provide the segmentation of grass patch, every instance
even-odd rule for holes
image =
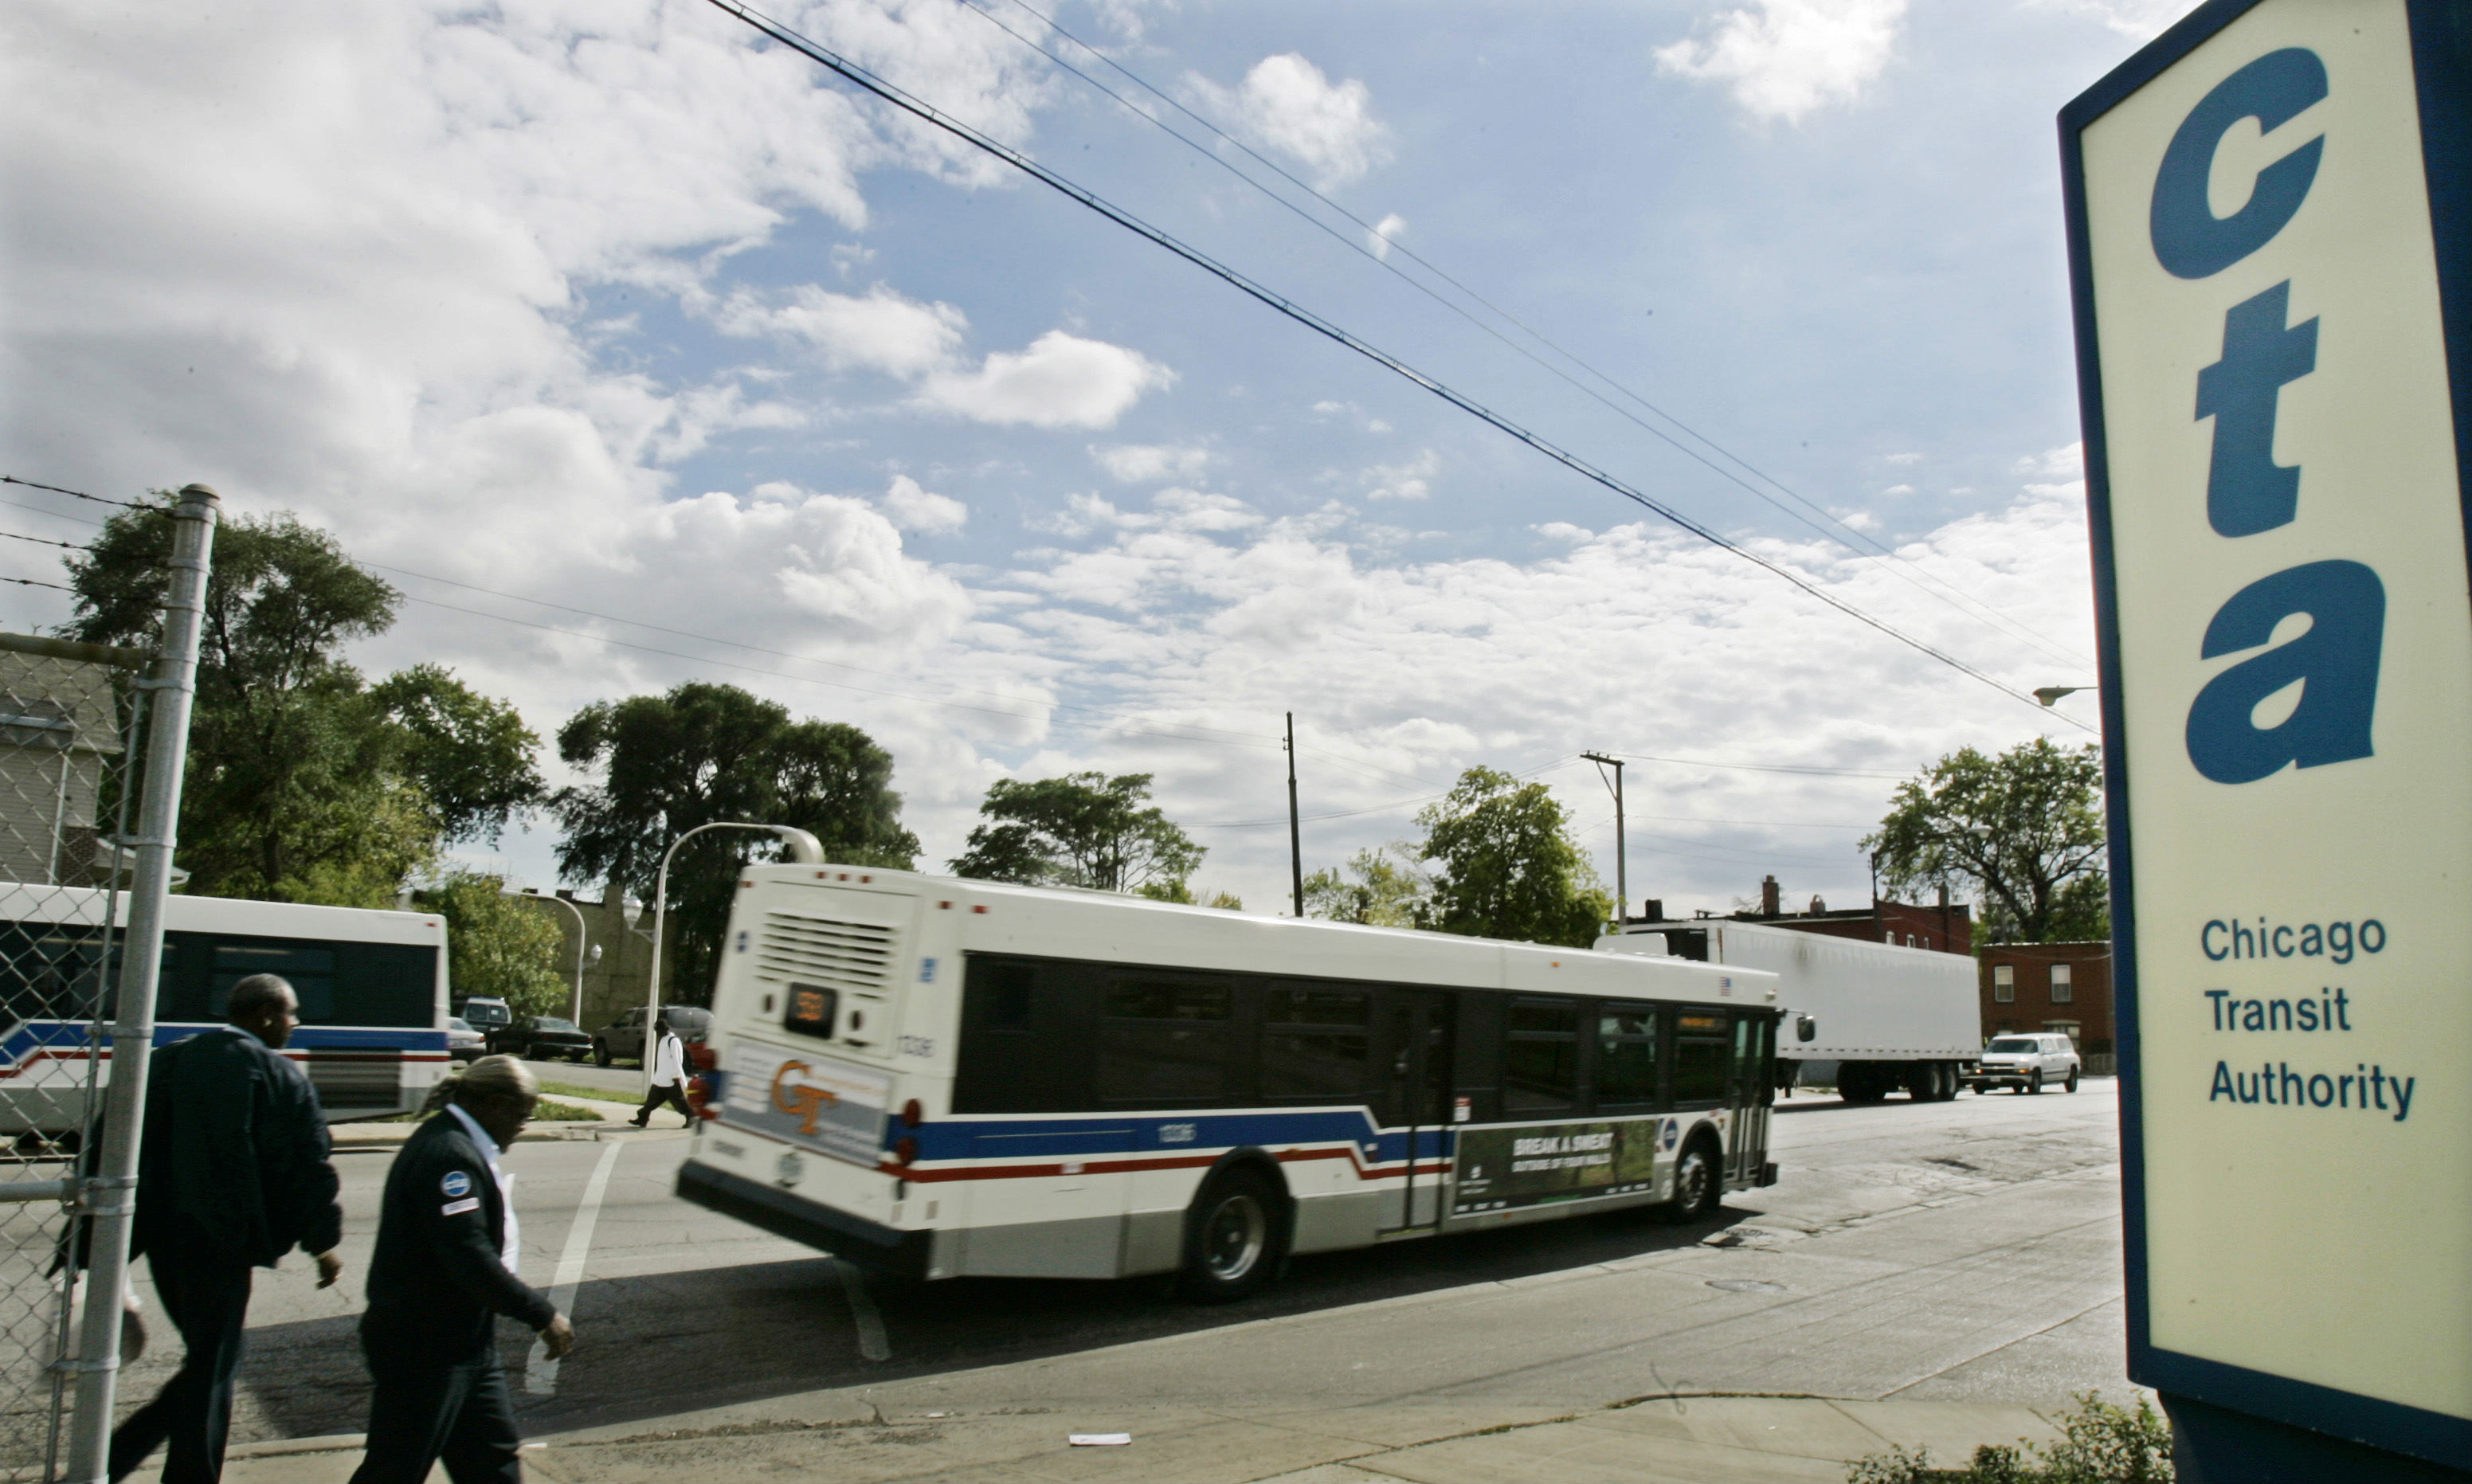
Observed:
[[[543,1096],[567,1097],[616,1103],[632,1103],[640,1100],[640,1094],[544,1080],[539,1083],[539,1090]]]
[[[536,1104],[532,1117],[532,1121],[602,1121],[603,1115],[587,1109],[544,1098]],[[416,1123],[425,1121],[428,1116],[416,1111],[375,1119],[354,1120],[380,1123]]]
[[[1900,1447],[1848,1464],[1848,1484],[2171,1484],[2175,1478],[2170,1425],[2142,1397],[2132,1411],[2102,1402],[2098,1391],[2080,1395],[2080,1408],[2060,1418],[2063,1439],[2048,1446],[1985,1446],[1978,1449],[1970,1465],[1961,1469],[1934,1468],[1927,1448],[1909,1453]]]

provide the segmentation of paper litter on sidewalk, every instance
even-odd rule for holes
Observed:
[[[1073,1447],[1110,1447],[1129,1445],[1132,1440],[1129,1432],[1105,1433],[1068,1434],[1068,1444]]]

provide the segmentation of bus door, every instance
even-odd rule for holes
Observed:
[[[1772,1096],[1771,1082],[1773,1055],[1773,1018],[1745,1012],[1734,1019],[1732,1068],[1727,1090],[1727,1104],[1731,1112],[1725,1176],[1729,1183],[1757,1183],[1766,1159]]]
[[[1386,1064],[1384,1068],[1386,1121],[1394,1127],[1405,1125],[1404,1148],[1408,1168],[1401,1203],[1395,1210],[1386,1206],[1382,1219],[1385,1232],[1437,1228],[1446,1208],[1441,1188],[1444,1175],[1417,1173],[1418,1155],[1438,1160],[1451,1124],[1454,997],[1438,992],[1398,991],[1389,996]]]

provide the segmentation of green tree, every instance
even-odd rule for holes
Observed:
[[[559,974],[557,961],[563,940],[558,924],[545,912],[506,894],[503,878],[473,872],[453,872],[418,896],[420,903],[446,921],[450,983],[457,996],[495,996],[504,999],[516,1015],[562,1014],[569,1006],[571,985]]]
[[[398,753],[404,770],[419,784],[439,818],[444,839],[450,842],[484,840],[494,846],[511,821],[540,802],[546,792],[534,760],[541,742],[510,704],[476,694],[440,665],[421,664],[394,673],[371,688],[368,695],[380,716],[399,729]]]
[[[1433,881],[1428,925],[1451,932],[1577,947],[1590,944],[1612,915],[1613,904],[1570,831],[1567,814],[1543,783],[1525,784],[1502,771],[1479,766],[1466,770],[1449,794],[1416,815],[1425,833],[1418,858],[1440,862]]]
[[[659,695],[640,695],[583,707],[558,734],[559,752],[566,763],[599,781],[559,790],[549,804],[564,834],[558,852],[562,876],[576,883],[614,880],[651,899],[663,853],[677,836],[702,824],[725,820],[793,826],[813,832],[835,862],[907,869],[914,863],[919,843],[899,822],[900,795],[891,789],[892,758],[858,728],[843,723],[794,720],[786,708],[733,686],[690,681]],[[776,842],[751,832],[720,830],[685,845],[670,865],[667,984],[681,1002],[707,998],[741,863],[778,857]]]
[[[1418,868],[1411,847],[1402,845],[1359,851],[1347,863],[1344,878],[1338,868],[1325,868],[1304,878],[1305,911],[1309,916],[1363,925],[1408,928],[1427,925],[1433,883]]]
[[[1154,806],[1144,807],[1151,794],[1153,774],[1130,774],[1112,777],[1092,770],[1038,781],[1000,780],[991,785],[979,810],[983,820],[967,836],[965,853],[949,863],[956,875],[1031,884],[1058,884],[1147,895],[1172,901],[1193,901],[1185,884],[1206,852]]]
[[[341,654],[348,643],[384,632],[392,623],[400,595],[355,565],[332,536],[282,514],[230,519],[218,530],[207,592],[178,847],[196,893],[352,905],[386,905],[405,883],[431,870],[440,840],[491,836],[539,793],[531,757],[537,742],[507,706],[476,695],[440,668],[423,665],[370,689]],[[77,614],[60,631],[73,639],[144,647],[155,643],[171,549],[167,496],[145,508],[115,514],[86,553],[68,561]]]
[[[2104,938],[2109,935],[2099,747],[2090,743],[2068,749],[2038,737],[1991,758],[1969,747],[1942,758],[1918,777],[1898,785],[1880,829],[1861,843],[1875,853],[1882,880],[1892,895],[1948,885],[1967,887],[1981,909],[1980,930],[1986,941],[2048,942]]]

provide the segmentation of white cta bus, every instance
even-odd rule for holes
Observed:
[[[307,1071],[330,1121],[386,1116],[417,1108],[447,1067],[447,965],[443,921],[433,914],[173,895],[165,901],[165,939],[156,1003],[155,1046],[169,1044],[222,1021],[231,987],[249,975],[273,972],[291,981],[299,995],[301,1023],[284,1052]],[[116,987],[120,927],[106,960],[101,889],[0,885],[0,1135],[62,1132],[80,1124],[92,1048],[91,1014],[98,986]],[[126,924],[126,892],[110,907],[113,923]],[[99,1078],[107,1081],[111,1053],[107,1028]],[[107,1028],[115,997],[105,994]]]
[[[1776,977],[1755,970],[1172,906],[1133,898],[840,866],[781,865],[745,871],[716,989],[705,1115],[677,1188],[684,1198],[872,1267],[931,1279],[970,1276],[1108,1278],[1177,1271],[1196,1298],[1240,1298],[1270,1278],[1280,1257],[1658,1203],[1686,1219],[1711,1213],[1724,1190],[1771,1183],[1767,1152]]]

